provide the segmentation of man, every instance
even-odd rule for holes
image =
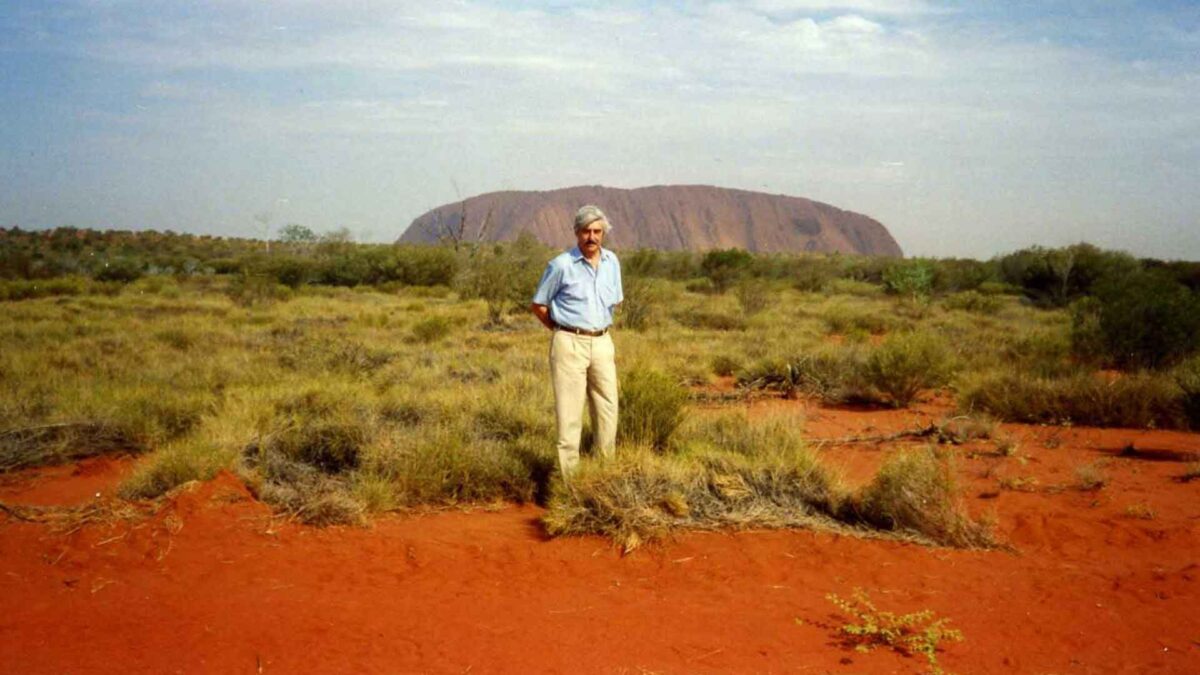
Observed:
[[[597,206],[587,205],[578,210],[573,224],[578,245],[549,261],[529,308],[553,334],[550,351],[550,367],[554,391],[560,468],[565,478],[569,478],[578,465],[585,397],[590,410],[596,447],[601,456],[610,457],[614,454],[618,409],[617,380],[611,331],[614,308],[623,301],[620,266],[616,255],[602,247],[604,237],[611,227],[605,214]]]

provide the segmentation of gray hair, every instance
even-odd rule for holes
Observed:
[[[592,205],[585,205],[578,210],[575,216],[574,223],[574,231],[577,233],[582,229],[597,221],[601,221],[605,234],[611,229],[611,225],[603,211],[598,206]]]

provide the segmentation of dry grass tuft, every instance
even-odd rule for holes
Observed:
[[[988,523],[971,519],[960,502],[951,455],[940,456],[929,448],[897,452],[887,459],[872,482],[866,486],[851,504],[852,515],[873,527],[886,531],[907,532],[941,545],[966,548],[988,548],[998,546]]]
[[[80,421],[38,425],[11,429],[0,432],[0,473],[40,466],[60,464],[98,455],[120,453],[138,453],[147,450],[145,439],[134,436],[126,429],[105,422],[89,421]]]
[[[734,454],[705,454],[684,457],[658,455],[644,448],[622,448],[615,460],[584,463],[568,487],[559,485],[553,492],[544,522],[551,535],[598,533],[608,535],[627,552],[679,528],[700,529],[763,527],[807,527],[829,529],[844,529],[831,515],[841,495],[832,476],[807,452],[780,452],[753,459]]]

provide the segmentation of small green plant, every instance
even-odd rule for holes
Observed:
[[[1157,514],[1146,502],[1138,502],[1127,506],[1123,512],[1127,517],[1145,520],[1154,520]]]
[[[944,673],[938,663],[936,652],[943,641],[961,642],[965,639],[961,631],[949,627],[949,618],[937,618],[933,610],[923,610],[907,614],[899,614],[878,609],[865,590],[856,587],[848,600],[832,593],[825,597],[850,619],[840,627],[840,633],[844,640],[858,651],[866,653],[877,647],[884,646],[907,656],[920,655],[925,657],[933,673]]]
[[[1178,478],[1182,482],[1189,482],[1195,480],[1200,479],[1200,462],[1192,462],[1187,467],[1184,473]]]
[[[1036,492],[1040,483],[1037,478],[1033,476],[1013,476],[1000,478],[998,482],[1000,489],[1018,492]]]
[[[1107,485],[1109,480],[1102,467],[1097,463],[1089,463],[1076,468],[1075,472],[1076,478],[1076,485],[1080,490],[1087,491],[1098,491]]]

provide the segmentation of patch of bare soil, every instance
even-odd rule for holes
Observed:
[[[966,641],[947,644],[938,661],[949,671],[1045,673],[1200,673],[1200,624],[1194,619],[1200,596],[1200,482],[1177,482],[1185,464],[1142,456],[1126,448],[1192,453],[1200,444],[1200,435],[1169,432],[1003,425],[1012,445],[985,439],[953,446],[965,499],[973,513],[996,515],[999,531],[1017,552],[959,551],[801,531],[690,533],[624,557],[603,538],[546,539],[535,506],[384,517],[369,528],[310,529],[275,517],[230,474],[179,491],[143,517],[31,522],[0,514],[0,671],[13,673],[314,672],[551,673],[922,672],[926,661],[879,649],[863,655],[841,644],[836,630],[845,620],[824,596],[864,588],[882,609],[909,612],[930,608],[962,630]],[[837,410],[806,403],[757,401],[772,414],[795,415],[813,439],[884,435],[943,418],[949,408],[936,402],[905,411]],[[86,462],[71,468],[22,472],[0,481],[0,503],[46,504],[61,482],[64,505],[100,491],[105,498],[121,474]],[[886,454],[928,438],[885,442],[823,443],[819,451],[855,480],[865,480]],[[107,478],[87,483],[91,470]]]

